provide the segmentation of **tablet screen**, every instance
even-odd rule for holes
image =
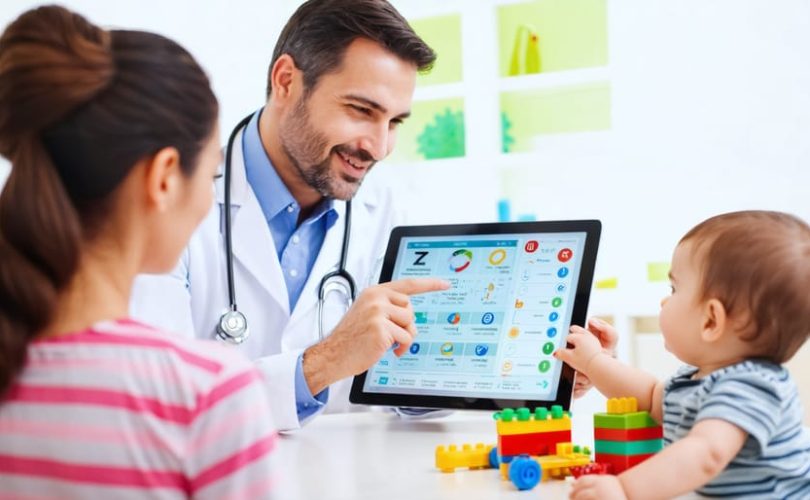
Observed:
[[[565,232],[519,232],[498,234],[407,236],[399,238],[390,279],[417,277],[442,277],[451,283],[450,290],[411,297],[418,335],[408,351],[399,358],[390,351],[366,373],[362,387],[364,393],[434,396],[446,398],[557,401],[563,365],[552,356],[553,351],[563,346],[572,318],[588,235],[586,231]],[[594,247],[587,284],[589,289],[595,252]]]

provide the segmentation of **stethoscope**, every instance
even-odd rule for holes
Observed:
[[[247,318],[237,307],[236,301],[235,282],[233,274],[233,260],[231,218],[231,192],[230,188],[231,172],[231,163],[235,139],[240,130],[244,129],[252,118],[252,113],[241,120],[232,131],[227,142],[225,154],[224,187],[224,213],[225,245],[229,302],[228,310],[221,316],[216,328],[216,337],[225,342],[236,345],[241,344],[249,337],[250,333]],[[320,340],[324,340],[323,311],[326,298],[330,293],[336,292],[346,297],[346,308],[350,307],[356,297],[356,286],[353,277],[346,269],[346,261],[351,231],[351,200],[346,202],[345,222],[343,240],[339,264],[337,269],[324,275],[319,283],[318,296],[318,327]]]

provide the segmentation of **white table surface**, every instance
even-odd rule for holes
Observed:
[[[278,498],[286,500],[305,499],[339,500],[343,499],[422,500],[451,498],[469,500],[482,499],[567,498],[572,479],[542,482],[533,490],[520,492],[508,481],[501,480],[498,470],[458,470],[453,473],[443,473],[434,468],[435,446],[440,445],[482,442],[494,444],[497,440],[491,412],[458,412],[446,417],[430,420],[403,420],[390,413],[367,412],[320,416],[301,430],[281,436],[277,457],[278,470],[277,483]]]

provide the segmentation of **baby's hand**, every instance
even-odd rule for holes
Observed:
[[[576,370],[587,375],[588,370],[588,366],[593,358],[602,352],[602,347],[598,339],[586,330],[578,326],[572,326],[570,330],[571,331],[566,340],[573,347],[558,349],[554,354],[555,357],[567,363]]]
[[[609,475],[586,475],[581,477],[573,483],[571,492],[569,496],[570,500],[601,500],[626,499],[627,497],[617,476]]]

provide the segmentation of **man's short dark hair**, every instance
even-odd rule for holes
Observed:
[[[308,0],[297,9],[285,26],[277,42],[268,73],[267,97],[272,93],[272,69],[278,59],[284,54],[289,54],[303,74],[305,92],[312,90],[323,74],[336,70],[341,65],[346,48],[356,39],[365,38],[377,43],[403,60],[414,63],[419,71],[428,71],[436,60],[436,54],[414,31],[398,11],[387,0]]]

